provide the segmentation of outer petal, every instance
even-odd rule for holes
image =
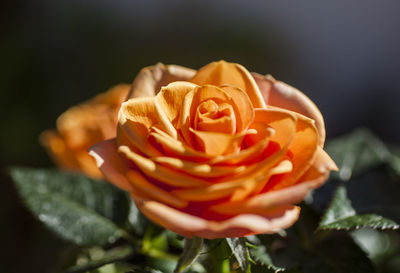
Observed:
[[[89,148],[89,153],[96,161],[98,167],[104,175],[106,179],[118,187],[127,191],[132,191],[133,187],[124,174],[129,170],[127,163],[118,155],[117,149],[116,138],[108,140],[99,143]]]
[[[273,182],[267,187],[274,189],[284,188],[290,186],[296,183],[303,174],[309,169],[313,162],[317,153],[318,147],[318,133],[313,120],[299,114],[295,114],[297,115],[297,120],[296,133],[294,138],[288,149],[288,157],[289,155],[293,164],[293,169],[290,173],[283,175],[280,181],[277,181],[275,186]]]
[[[150,201],[146,202],[140,202],[137,204],[140,209],[148,218],[164,227],[184,236],[188,237],[197,236],[210,239],[230,237],[241,237],[261,233],[275,233],[290,226],[298,219],[300,208],[291,206],[285,206],[274,211],[270,211],[270,214],[244,214],[236,216],[224,221],[219,222],[207,220],[196,216],[190,215],[155,201]]]
[[[280,81],[275,80],[272,76],[268,75],[264,76],[256,73],[251,73],[260,89],[263,96],[265,100],[268,105],[280,107],[292,111],[297,112],[310,118],[314,120],[318,130],[319,138],[319,144],[322,148],[325,140],[325,129],[324,120],[322,115],[317,107],[307,96],[297,89]]]
[[[338,168],[335,163],[325,151],[320,147],[318,147],[315,158],[312,165],[307,171],[300,179],[299,183],[303,183],[304,181],[308,181],[313,180],[319,177],[327,177],[331,171],[338,171]]]
[[[193,77],[196,71],[188,68],[176,65],[165,65],[161,63],[157,63],[156,65],[150,66],[142,69],[138,74],[134,80],[132,84],[130,93],[128,98],[144,97],[149,96],[155,96],[163,86],[175,81],[186,81]]]

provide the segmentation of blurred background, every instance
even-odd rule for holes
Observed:
[[[325,118],[328,138],[344,134],[359,126],[366,126],[386,142],[400,145],[400,53],[400,2],[396,0],[322,1],[314,0],[292,1],[248,1],[230,0],[174,1],[152,0],[142,1],[120,0],[74,0],[64,1],[42,0],[31,1],[15,0],[1,2],[0,15],[0,122],[2,126],[0,137],[0,167],[15,165],[42,167],[53,166],[38,142],[38,136],[44,129],[53,128],[57,117],[69,107],[85,100],[117,83],[130,83],[141,68],[158,62],[178,64],[196,69],[209,62],[222,59],[240,63],[252,71],[269,74],[302,90],[317,104]],[[68,246],[50,233],[23,208],[7,175],[2,170],[0,188],[0,232],[6,251],[0,257],[0,272],[27,272],[21,268],[32,268],[33,272],[50,272],[67,251],[73,251],[73,246]]]

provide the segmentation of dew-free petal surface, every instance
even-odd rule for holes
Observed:
[[[266,105],[259,89],[254,79],[248,71],[242,66],[238,64],[225,62],[226,61],[219,61],[217,62],[213,62],[199,69],[195,75],[190,81],[196,84],[200,85],[209,84],[217,86],[225,85],[229,85],[237,87],[245,91],[249,97],[252,103],[254,108],[265,108]]]
[[[272,76],[268,75],[264,76],[257,73],[252,73],[252,74],[264,97],[266,104],[297,112],[314,120],[319,133],[319,144],[323,146],[325,139],[325,128],[323,116],[316,105],[303,93],[299,90],[283,82],[275,80]]]

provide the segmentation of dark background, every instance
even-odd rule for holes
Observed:
[[[112,85],[123,82],[130,83],[141,68],[158,62],[179,64],[197,69],[210,61],[222,59],[240,63],[252,71],[267,73],[302,90],[318,105],[325,118],[328,138],[344,134],[359,126],[366,126],[386,142],[400,144],[400,53],[400,0],[352,0],[326,1],[314,0],[292,1],[239,1],[229,0],[217,1],[113,0],[70,0],[66,1],[44,0],[29,1],[13,0],[0,3],[0,120],[2,129],[0,135],[0,166],[18,165],[44,167],[52,164],[38,142],[38,135],[45,129],[54,127],[56,118],[69,107],[105,90]],[[7,175],[2,170],[0,188],[0,229],[2,248],[7,250],[0,257],[0,272],[48,272],[65,253],[64,244],[52,235],[23,208]]]

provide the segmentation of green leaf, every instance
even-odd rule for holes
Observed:
[[[363,227],[367,227],[377,229],[398,229],[399,225],[391,220],[375,214],[364,214],[358,215],[352,206],[350,201],[347,196],[347,192],[346,187],[342,185],[338,187],[338,188],[329,207],[323,216],[319,224],[319,229],[338,229],[336,230],[345,229],[358,229]]]
[[[50,229],[62,238],[73,242],[79,245],[103,245],[114,241],[121,235],[118,226],[114,223],[124,223],[127,218],[129,205],[127,196],[124,192],[105,182],[91,179],[83,175],[52,170],[44,170],[25,168],[12,168],[10,173],[20,194],[28,208],[32,211],[34,215]]]
[[[357,229],[365,227],[376,229],[398,229],[399,225],[395,223],[395,222],[391,220],[375,214],[365,214],[361,215],[356,215],[339,220],[330,224],[326,224],[321,228],[326,229],[353,229],[353,228]]]
[[[393,154],[390,160],[389,165],[394,172],[397,176],[400,176],[400,156],[394,155]]]
[[[129,246],[122,246],[110,250],[104,253],[100,258],[87,261],[87,262],[76,265],[69,268],[64,272],[67,273],[82,273],[91,270],[96,269],[108,264],[114,263],[118,261],[122,261],[127,259],[134,253],[133,249]]]
[[[235,257],[239,264],[239,265],[243,272],[247,272],[249,265],[248,259],[249,255],[248,249],[246,243],[246,239],[244,238],[226,238],[226,240]]]
[[[354,176],[364,172],[368,169],[389,161],[391,156],[389,151],[382,141],[381,141],[376,137],[367,129],[362,128],[354,131],[350,134],[336,139],[327,143],[325,149],[331,156],[339,167],[339,172],[331,174],[343,181],[348,181]]]
[[[250,251],[256,262],[263,266],[264,270],[269,270],[265,272],[271,272],[275,273],[285,271],[285,268],[279,267],[274,265],[270,256],[267,252],[267,250],[265,246],[261,245],[256,248],[251,249]]]
[[[306,273],[322,272],[327,273],[356,273],[367,272],[371,273],[375,272],[374,268],[368,257],[352,239],[346,231],[326,230],[316,232],[319,216],[308,206],[302,203],[302,214],[300,218],[291,228],[287,229],[287,237],[282,237],[275,235],[266,235],[256,236],[261,240],[261,244],[266,246],[274,265],[281,268],[285,268],[285,273],[299,272]],[[254,272],[264,272],[259,270]]]
[[[198,237],[193,237],[192,239],[188,239],[188,238],[185,239],[183,251],[179,259],[176,267],[174,271],[174,273],[178,273],[183,272],[188,268],[195,262],[198,257],[203,246],[203,239]]]

